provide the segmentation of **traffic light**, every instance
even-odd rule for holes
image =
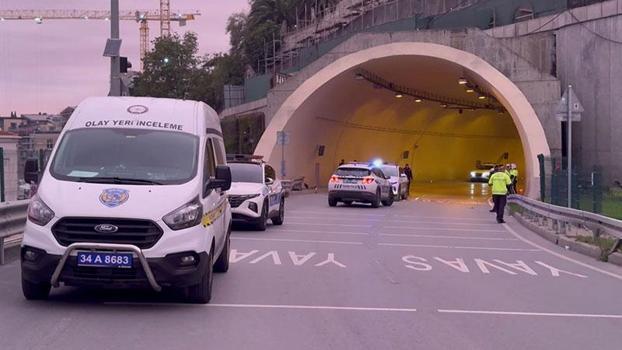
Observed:
[[[127,57],[120,57],[120,72],[123,73],[127,73],[129,68],[132,68],[132,66],[131,62],[129,62]]]

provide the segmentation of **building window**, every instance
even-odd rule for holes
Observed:
[[[47,149],[52,149],[54,145],[54,144],[53,140],[49,139],[48,139],[46,143]]]

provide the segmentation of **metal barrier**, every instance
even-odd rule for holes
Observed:
[[[4,243],[6,238],[22,233],[26,224],[27,210],[29,200],[23,200],[7,203],[0,203],[0,265],[4,264]]]
[[[527,220],[538,228],[547,230],[553,234],[556,239],[561,239],[576,236],[587,236],[591,238],[595,241],[601,238],[607,238],[613,240],[613,243],[607,251],[603,251],[601,255],[605,257],[614,253],[622,243],[622,221],[601,215],[575,209],[553,205],[518,195],[510,195],[508,199],[508,203],[518,205],[523,220]]]

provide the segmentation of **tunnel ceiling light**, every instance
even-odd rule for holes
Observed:
[[[478,98],[478,99],[483,100],[485,100],[487,97],[484,95],[480,95]]]
[[[440,107],[445,108],[449,107],[448,106],[447,104],[441,104]]]
[[[355,79],[358,80],[363,80],[365,79],[363,75],[359,73],[358,72],[355,76]]]
[[[474,89],[469,87],[469,88],[466,89],[466,92],[469,93],[474,93],[475,91]]]
[[[403,96],[404,95],[398,92],[395,94],[396,99],[397,98],[402,98]]]
[[[468,83],[468,82],[466,78],[461,77],[460,79],[459,77],[458,84],[463,85],[469,84]]]
[[[418,98],[416,99],[415,100],[416,103],[421,103],[422,101],[422,99]]]

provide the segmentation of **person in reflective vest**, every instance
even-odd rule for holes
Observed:
[[[512,184],[510,177],[506,172],[505,166],[501,165],[499,171],[492,175],[489,179],[489,186],[491,186],[493,198],[494,207],[496,212],[496,218],[498,223],[504,223],[504,212],[507,200],[508,186]]]

